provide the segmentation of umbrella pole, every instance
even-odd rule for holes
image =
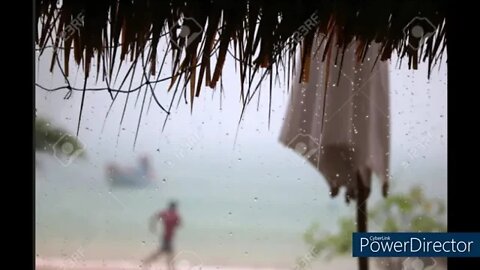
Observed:
[[[357,232],[367,232],[367,191],[365,187],[361,178],[361,174],[359,172],[357,175],[357,187],[358,191],[357,202],[357,211],[356,216],[357,222]],[[368,270],[368,257],[359,257],[358,260],[359,270]]]

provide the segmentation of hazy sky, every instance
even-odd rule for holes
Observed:
[[[125,164],[131,164],[139,153],[150,153],[156,162],[174,164],[176,169],[188,167],[192,170],[223,164],[219,168],[239,159],[247,159],[254,163],[256,158],[269,157],[280,169],[291,160],[300,158],[280,144],[278,138],[289,96],[284,86],[275,85],[273,90],[271,124],[268,129],[268,86],[260,95],[261,100],[258,112],[256,103],[249,106],[240,125],[236,145],[235,140],[241,108],[239,97],[240,89],[238,76],[235,72],[232,59],[227,59],[223,75],[224,95],[220,107],[220,91],[204,88],[199,98],[196,98],[192,115],[189,106],[181,102],[177,109],[175,101],[170,119],[164,131],[160,131],[166,114],[153,102],[147,114],[143,112],[135,153],[132,152],[135,133],[145,92],[141,91],[136,107],[137,92],[130,95],[125,118],[121,127],[119,125],[126,95],[121,94],[115,103],[102,132],[105,116],[111,102],[108,92],[88,92],[86,96],[79,138],[85,144],[90,163],[102,164],[113,159]],[[435,67],[428,81],[426,64],[422,64],[418,70],[408,70],[405,61],[400,69],[393,65],[398,59],[394,58],[390,66],[391,120],[391,172],[402,171],[401,162],[408,162],[422,168],[428,178],[430,171],[440,175],[441,183],[436,189],[439,194],[446,194],[446,155],[447,151],[446,126],[447,71],[445,56],[440,67]],[[74,92],[69,99],[64,99],[67,90],[49,92],[36,88],[36,103],[37,115],[47,117],[54,124],[62,126],[72,132],[76,132],[81,96],[81,92]],[[46,52],[37,64],[36,82],[46,87],[57,87],[65,84],[57,68],[54,76],[49,71],[51,52]],[[156,92],[163,105],[169,104],[172,93],[167,93],[167,83],[157,85]],[[82,87],[83,72],[71,68],[70,78],[75,86]],[[117,143],[117,135],[120,130],[120,136]],[[94,86],[94,78],[89,85]],[[150,96],[147,92],[147,105]],[[169,69],[164,73],[167,77]],[[71,67],[75,67],[72,60]]]

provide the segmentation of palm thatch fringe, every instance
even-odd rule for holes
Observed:
[[[77,65],[83,67],[86,81],[94,71],[97,77],[107,81],[118,75],[119,68],[129,62],[135,68],[138,62],[152,75],[160,74],[164,66],[166,56],[171,54],[173,66],[171,73],[169,90],[179,86],[179,80],[187,80],[183,94],[188,94],[191,107],[195,96],[199,97],[203,85],[215,88],[222,76],[222,71],[228,54],[237,60],[242,100],[245,105],[249,100],[255,78],[278,75],[279,66],[285,72],[294,73],[296,52],[300,48],[302,52],[300,80],[308,81],[310,59],[314,53],[320,53],[324,59],[329,52],[336,51],[332,58],[341,66],[341,54],[348,48],[354,48],[359,62],[363,60],[372,42],[382,43],[377,60],[386,61],[395,53],[402,59],[407,59],[409,68],[416,69],[421,62],[426,62],[430,70],[444,52],[446,45],[446,1],[388,0],[303,0],[289,1],[267,0],[97,0],[63,0],[62,6],[57,6],[57,0],[36,0],[36,20],[38,28],[36,43],[41,55],[47,47],[54,47],[51,65],[51,72],[56,64],[67,77],[69,73],[69,59],[73,57]],[[324,51],[318,51],[314,36],[323,35],[326,45]],[[164,36],[170,42],[163,56],[159,55],[159,43]],[[63,52],[64,63],[60,63],[58,55]],[[96,56],[96,71],[90,70]],[[156,62],[163,58],[160,68]]]

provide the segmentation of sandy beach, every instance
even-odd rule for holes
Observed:
[[[96,260],[81,260],[77,261],[58,258],[36,258],[36,269],[41,270],[56,270],[60,269],[79,270],[125,270],[142,269],[139,263],[130,261],[112,260],[108,261]],[[234,266],[212,265],[192,265],[187,262],[182,262],[182,261],[176,264],[176,270],[217,270],[221,269],[226,270],[284,270],[291,269],[286,267],[284,268],[274,267],[276,268],[262,267]],[[349,257],[341,257],[326,261],[315,260],[307,269],[328,269],[345,270],[356,269],[357,265],[357,260]],[[149,270],[162,270],[167,269],[162,261],[151,266]],[[371,261],[370,265],[370,269],[375,270],[379,270],[375,263]]]

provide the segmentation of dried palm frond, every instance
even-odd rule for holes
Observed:
[[[184,86],[180,93],[192,107],[194,98],[199,96],[203,85],[215,88],[221,78],[226,58],[230,55],[236,60],[241,88],[242,104],[248,104],[263,78],[277,76],[280,66],[289,78],[295,70],[296,51],[301,48],[301,80],[308,81],[310,71],[308,67],[313,54],[318,53],[325,59],[327,53],[336,48],[355,48],[358,61],[363,61],[371,42],[382,43],[378,58],[381,62],[387,60],[396,52],[401,59],[407,59],[409,68],[416,69],[421,62],[426,62],[430,71],[444,51],[446,40],[445,21],[446,1],[382,0],[301,0],[291,1],[257,0],[63,0],[63,6],[57,7],[57,0],[36,0],[36,18],[39,28],[36,38],[37,47],[41,56],[46,47],[53,46],[54,50],[51,67],[52,72],[55,65],[62,65],[61,70],[68,76],[70,69],[68,65],[72,50],[75,63],[83,68],[87,81],[92,72],[96,72],[96,78],[105,81],[113,100],[122,91],[130,92],[132,88],[114,91],[110,86],[123,65],[142,66],[145,72],[141,79],[147,89],[152,83],[147,77],[162,73],[167,54],[172,57],[172,70],[168,89],[177,91],[178,86]],[[324,51],[319,51],[314,42],[315,35],[323,35]],[[159,46],[164,38],[169,44],[163,55],[159,55]],[[332,55],[336,64],[342,65],[342,50],[336,50],[338,55]],[[58,52],[63,49],[63,64],[58,61]],[[96,56],[96,70],[90,69]],[[123,81],[134,74],[129,70]],[[185,84],[180,84],[181,79],[186,80]]]

